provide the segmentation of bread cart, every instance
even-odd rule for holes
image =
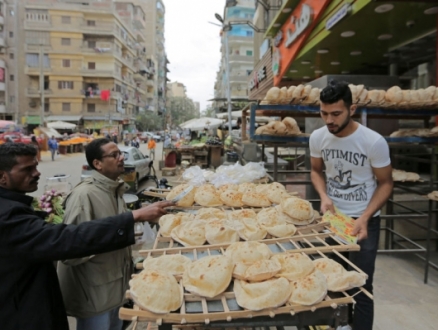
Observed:
[[[136,322],[156,322],[160,330],[171,330],[173,325],[177,325],[203,328],[212,328],[263,327],[274,326],[280,329],[285,326],[296,326],[300,328],[311,325],[330,325],[335,327],[347,324],[348,310],[348,304],[354,303],[354,296],[346,292],[329,292],[322,302],[309,306],[287,304],[280,307],[255,311],[243,309],[237,304],[231,283],[226,291],[212,299],[185,292],[181,309],[167,314],[155,314],[146,310],[142,310],[135,304],[133,309],[127,308],[121,308],[119,314],[120,319]],[[356,251],[360,249],[359,245],[353,244],[346,244],[336,238],[330,230],[327,222],[321,222],[316,224],[300,227],[294,236],[283,238],[271,238],[258,241],[266,244],[274,254],[280,253],[295,252],[305,253],[311,257],[327,257],[327,254],[335,254],[349,264],[352,268],[361,273],[364,273],[345,258],[340,252]],[[192,247],[184,247],[171,238],[163,237],[159,233],[151,250],[142,250],[139,255],[155,257],[165,254],[182,254],[194,260],[211,255],[222,255],[230,244],[207,245]],[[362,288],[357,288],[357,293],[363,292],[372,299],[372,295]],[[326,238],[332,238],[336,245],[330,245],[326,242]],[[176,278],[182,287],[181,278]],[[138,264],[137,268],[141,269],[143,264]],[[131,295],[128,290],[127,297]]]

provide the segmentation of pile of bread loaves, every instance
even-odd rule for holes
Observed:
[[[301,134],[301,132],[296,120],[290,117],[286,117],[281,121],[270,121],[268,124],[258,127],[255,134],[260,135],[274,135],[293,136],[297,136]]]
[[[183,301],[183,288],[179,285],[175,276],[182,277],[181,283],[186,291],[201,297],[214,298],[227,290],[233,281],[232,288],[238,305],[246,309],[257,311],[265,309],[279,307],[286,304],[312,306],[322,301],[327,296],[327,291],[340,292],[365,284],[366,275],[355,271],[347,271],[339,264],[334,261],[324,257],[312,261],[308,255],[301,253],[295,253],[273,254],[267,245],[257,242],[238,242],[230,245],[226,250],[224,255],[209,256],[193,261],[185,256],[177,254],[163,255],[159,257],[145,259],[142,272],[130,281],[130,295],[136,304],[142,309],[159,314],[165,314],[180,308]]]
[[[159,220],[160,229],[159,234],[163,237],[170,237],[175,241],[185,246],[199,246],[203,245],[207,242],[210,244],[223,244],[236,242],[240,240],[249,241],[260,240],[264,239],[269,235],[272,237],[289,237],[295,234],[297,225],[307,225],[313,222],[317,213],[312,207],[311,203],[305,200],[294,197],[290,197],[282,200],[281,204],[274,207],[265,208],[257,213],[253,210],[249,209],[245,209],[230,211],[225,211],[214,208],[203,208],[197,211],[196,215],[182,212],[175,214],[169,214],[162,216]]]
[[[421,180],[420,175],[414,172],[407,172],[403,170],[393,169],[392,171],[392,175],[393,181],[402,182],[416,182]]]
[[[364,105],[371,107],[389,107],[412,108],[424,107],[438,104],[438,89],[434,86],[430,86],[426,89],[410,90],[402,90],[399,86],[394,86],[386,90],[367,90],[364,85],[358,85],[348,84],[352,93],[353,103]],[[283,88],[273,87],[267,92],[265,97],[260,104],[294,104],[319,105],[320,101],[320,89],[311,87],[310,85],[297,85],[299,86],[281,87]]]
[[[218,188],[211,184],[205,184],[195,188],[176,204],[181,207],[190,207],[196,204],[206,207],[217,207],[221,206],[238,207],[242,207],[246,206],[253,207],[267,207],[273,204],[280,204],[282,199],[290,196],[285,187],[279,183],[263,184],[257,185],[253,183],[243,183],[238,185],[234,184],[227,184],[223,185]],[[186,184],[182,184],[175,187],[170,191],[166,197],[167,200],[171,200],[185,190],[190,185]]]
[[[414,137],[412,136],[419,137],[437,137],[438,135],[438,126],[435,127],[431,129],[424,128],[414,129],[401,129],[394,132],[390,134],[390,137]]]

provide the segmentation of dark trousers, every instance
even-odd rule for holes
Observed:
[[[377,216],[370,219],[368,223],[368,239],[357,242],[361,247],[360,251],[345,253],[344,255],[354,264],[367,274],[368,278],[364,286],[365,289],[372,294],[373,292],[373,278],[375,267],[375,263],[379,241],[380,229],[380,216]],[[353,306],[349,305],[350,311],[349,323],[353,325],[353,330],[370,330],[373,328],[374,308],[374,301],[361,292],[354,297],[356,304]],[[334,259],[346,267],[346,263],[335,256]],[[352,295],[356,293],[358,289],[353,289],[348,293]]]

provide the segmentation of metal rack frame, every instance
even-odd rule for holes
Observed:
[[[433,208],[433,201],[429,201],[428,213],[415,210],[395,201],[392,194],[386,205],[387,214],[380,217],[387,222],[381,229],[385,234],[384,243],[386,248],[378,251],[380,253],[414,253],[425,261],[424,276],[424,283],[427,283],[429,266],[438,270],[438,266],[430,261],[430,255],[432,235],[438,236],[438,228],[432,228],[432,221],[434,216],[438,211],[437,207]],[[273,180],[277,181],[279,173],[310,173],[310,171],[278,171],[278,147],[297,147],[308,148],[309,136],[279,136],[259,135],[255,134],[255,116],[275,116],[283,118],[288,116],[297,117],[320,117],[320,106],[298,105],[266,105],[252,104],[250,111],[250,125],[249,132],[251,140],[274,149],[274,157]],[[438,115],[438,109],[432,108],[407,109],[385,108],[369,108],[359,105],[354,116],[361,119],[362,124],[366,126],[367,118],[415,119],[421,119],[427,122],[430,117]],[[430,159],[416,159],[417,161],[431,164],[429,185],[427,189],[431,192],[438,182],[434,182],[436,164],[438,165],[436,158],[434,145],[438,144],[438,137],[384,137],[391,149],[401,144],[418,144],[431,147],[432,151]],[[403,220],[415,225],[420,228],[426,230],[426,247],[422,246],[413,240],[401,234],[394,229],[395,220]],[[416,191],[407,185],[396,183],[396,187],[407,191],[423,194],[425,193]],[[310,179],[294,183],[286,182],[290,184],[311,184]],[[427,226],[416,223],[417,219],[427,219]],[[405,155],[395,155],[391,152],[391,157],[415,159]],[[394,206],[401,207],[406,213],[394,212]],[[406,242],[414,248],[406,247]],[[243,112],[243,116],[247,116],[247,112]],[[316,198],[313,202],[320,202]],[[242,118],[243,123],[245,118]],[[287,183],[282,181],[280,183]]]

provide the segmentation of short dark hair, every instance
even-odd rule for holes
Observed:
[[[338,102],[339,100],[343,100],[345,105],[347,109],[351,109],[350,108],[353,102],[352,99],[352,94],[347,82],[341,81],[331,80],[328,85],[321,91],[320,96],[320,101],[325,104],[332,104]]]
[[[22,156],[37,156],[37,150],[34,145],[21,143],[17,143],[7,142],[7,143],[0,145],[0,170],[3,171],[10,172],[14,166],[18,164],[17,157]]]
[[[101,139],[96,139],[90,142],[85,149],[85,152],[88,165],[93,169],[96,170],[96,169],[93,164],[94,159],[101,160],[102,160],[103,153],[102,146],[112,142],[110,139],[106,138],[99,138]]]

